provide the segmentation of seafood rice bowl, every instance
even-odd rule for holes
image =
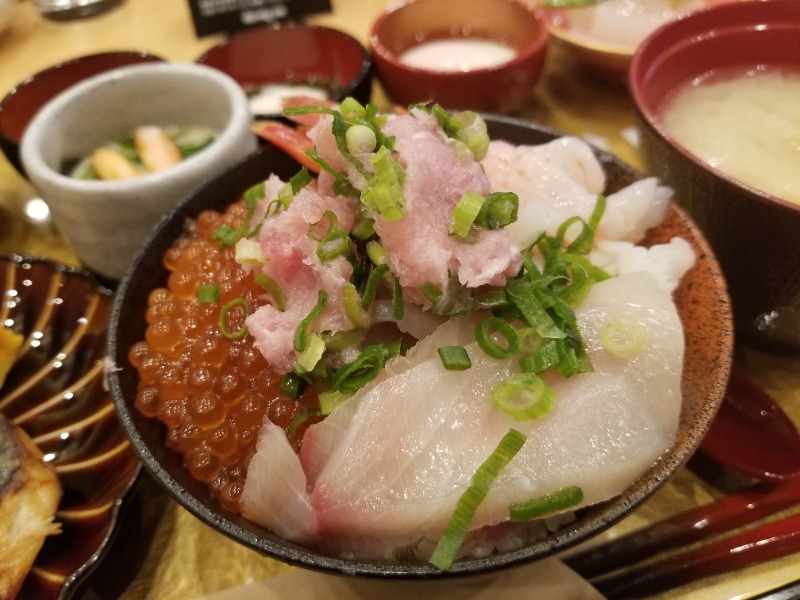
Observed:
[[[272,147],[269,160],[238,182],[244,197],[233,199],[224,181],[208,190],[202,206],[183,207],[161,226],[122,283],[112,317],[110,382],[124,425],[146,464],[189,509],[235,538],[287,562],[353,574],[431,576],[497,567],[550,554],[610,525],[658,487],[692,452],[720,401],[730,357],[730,315],[719,270],[696,231],[670,203],[670,192],[651,177],[609,182],[605,165],[590,147],[576,138],[539,134],[539,143],[514,143],[523,126],[489,120],[469,111],[452,114],[436,106],[415,106],[401,114],[383,115],[348,98],[339,106],[300,106],[288,110],[303,132],[278,124],[268,135],[304,161],[302,169]],[[682,324],[707,309],[703,345],[715,344],[715,363]],[[700,273],[700,285],[684,287]]]

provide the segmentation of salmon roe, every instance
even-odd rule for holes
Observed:
[[[236,299],[238,306],[226,315],[226,333],[238,329],[243,323],[245,307],[250,314],[259,306],[263,292],[235,261],[233,247],[221,249],[211,236],[223,224],[236,228],[244,216],[244,204],[241,200],[224,212],[206,211],[188,225],[185,234],[164,254],[163,263],[170,272],[166,286],[150,292],[146,314],[148,326],[144,338],[129,350],[129,361],[137,369],[139,381],[135,405],[143,415],[161,420],[167,427],[167,444],[183,456],[184,463],[193,477],[206,484],[211,492],[226,509],[237,512],[249,462],[255,452],[256,440],[266,417],[284,429],[295,450],[299,452],[302,435],[314,418],[303,421],[299,427],[290,427],[294,419],[319,406],[317,396],[309,387],[299,399],[292,399],[280,393],[280,378],[256,349],[249,335],[230,340],[220,328],[221,307]],[[197,294],[200,285],[215,285],[220,293],[219,302],[201,303]]]

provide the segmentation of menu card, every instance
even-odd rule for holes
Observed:
[[[331,11],[331,0],[189,0],[194,25],[197,36],[201,37],[217,33],[229,33],[254,26],[275,23],[280,21],[293,20],[308,14]]]

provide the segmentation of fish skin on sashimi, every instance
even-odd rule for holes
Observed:
[[[382,538],[390,545],[401,539],[438,538],[478,466],[512,426],[529,435],[526,444],[496,480],[473,520],[473,528],[506,520],[509,504],[542,495],[568,485],[581,485],[588,505],[618,494],[647,469],[674,441],[679,416],[683,341],[681,324],[669,293],[661,289],[648,274],[635,273],[596,284],[576,313],[595,371],[565,379],[547,375],[557,394],[556,408],[541,420],[520,423],[494,408],[488,395],[516,366],[516,359],[498,361],[483,354],[472,341],[466,344],[474,365],[464,372],[446,371],[432,351],[441,344],[436,336],[463,341],[472,329],[454,319],[442,326],[415,355],[397,359],[387,366],[397,370],[379,379],[335,410],[325,421],[308,428],[301,461],[314,483],[307,488],[311,517],[302,504],[297,515],[308,520],[303,531],[313,531],[319,539],[363,538],[372,551]],[[626,361],[606,353],[598,341],[599,330],[611,318],[625,316],[643,324],[649,340],[643,352]],[[250,518],[273,530],[282,525],[284,506],[271,506],[268,499],[260,498],[258,506],[249,505],[247,492],[242,503]],[[280,481],[254,483],[249,479],[259,471],[252,471],[244,487],[285,485]],[[250,467],[270,457],[259,452]]]

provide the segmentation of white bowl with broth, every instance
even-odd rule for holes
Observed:
[[[800,210],[797,169],[800,159],[797,91],[800,87],[800,4],[794,0],[761,0],[723,5],[698,12],[659,29],[642,43],[630,67],[630,88],[641,119],[642,149],[647,168],[677,190],[676,198],[689,211],[708,238],[723,267],[733,300],[737,331],[742,340],[777,349],[800,350],[800,246]]]
[[[48,205],[56,225],[71,243],[79,260],[102,279],[116,281],[122,277],[142,242],[157,223],[191,192],[255,150],[257,146],[256,137],[250,132],[251,118],[246,96],[238,84],[225,74],[200,64],[158,63],[125,67],[97,75],[69,88],[54,98],[38,112],[26,130],[21,143],[21,159],[31,182]],[[164,127],[202,128],[215,132],[213,141],[201,150],[166,169],[123,179],[85,179],[72,176],[70,170],[75,163],[90,155],[98,148],[128,138],[136,128],[144,125]]]

